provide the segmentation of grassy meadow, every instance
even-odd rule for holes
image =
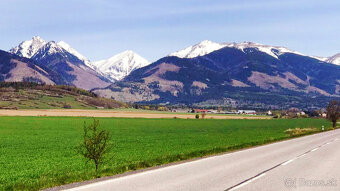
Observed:
[[[88,91],[69,86],[61,86],[41,85],[33,83],[25,82],[0,82],[0,109],[94,109],[98,107],[102,107],[107,109],[120,108],[125,108],[126,104],[115,101],[116,100],[101,98],[97,97],[92,93]]]
[[[253,146],[288,138],[288,136],[284,131],[290,128],[301,128],[314,127],[320,129],[323,125],[329,127],[330,123],[322,119],[282,119],[260,120],[220,120],[208,119],[204,120],[186,119],[142,119],[120,118],[99,118],[101,127],[112,132],[112,141],[115,145],[108,158],[113,158],[102,167],[99,176],[108,176],[128,171],[191,158]],[[77,117],[0,117],[0,190],[36,190],[89,179],[95,178],[94,167],[92,163],[85,164],[84,159],[75,153],[74,148],[82,139],[84,121],[91,123],[93,119]]]

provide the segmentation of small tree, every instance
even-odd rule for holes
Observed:
[[[340,117],[340,102],[336,100],[331,101],[328,105],[326,111],[327,109],[327,119],[332,122],[333,128],[337,127],[336,126],[337,121]]]
[[[105,156],[111,148],[111,146],[109,143],[110,137],[111,137],[109,132],[105,130],[101,130],[99,127],[99,120],[94,119],[92,124],[88,125],[87,126],[85,121],[84,124],[84,130],[83,141],[76,148],[76,152],[83,156],[87,159],[86,163],[90,161],[93,161],[95,165],[96,174],[97,174],[100,163],[101,165],[104,161]]]

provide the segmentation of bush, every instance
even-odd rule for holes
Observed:
[[[72,106],[68,104],[64,104],[63,107],[64,109],[68,109],[72,108]]]

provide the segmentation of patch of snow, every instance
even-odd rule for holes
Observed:
[[[330,58],[326,57],[312,56],[309,57],[319,60],[323,62],[328,62],[326,61]]]

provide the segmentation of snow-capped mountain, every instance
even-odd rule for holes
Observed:
[[[224,47],[235,48],[236,48],[244,52],[244,49],[249,48],[254,48],[261,52],[263,52],[277,59],[279,58],[277,57],[285,53],[291,53],[299,55],[304,55],[294,50],[290,50],[284,47],[274,46],[265,45],[257,43],[251,42],[244,42],[242,43],[222,43],[227,46]]]
[[[205,40],[197,44],[176,52],[170,54],[169,56],[175,56],[181,58],[193,58],[206,55],[212,52],[226,47],[239,49],[240,50],[244,52],[244,49],[249,48],[255,48],[262,52],[263,52],[275,58],[278,58],[278,56],[284,53],[292,53],[302,55],[301,53],[291,50],[288,49],[284,47],[272,46],[265,45],[257,43],[250,42],[234,43],[218,43],[207,40]]]
[[[34,56],[39,50],[40,48],[44,46],[47,42],[38,36],[34,36],[31,40],[28,40],[24,41],[17,46],[9,50],[9,52],[17,55],[23,57],[30,58]]]
[[[17,46],[8,51],[19,56],[33,59],[39,63],[47,57],[49,58],[47,63],[51,63],[49,61],[57,58],[60,60],[65,59],[72,63],[77,63],[77,67],[78,66],[87,71],[98,73],[98,75],[113,82],[122,79],[133,71],[137,69],[145,66],[149,64],[148,61],[137,54],[131,51],[126,51],[114,56],[109,59],[91,63],[88,59],[73,48],[67,43],[63,41],[57,43],[53,41],[46,41],[38,36],[36,36],[29,40],[24,41]],[[78,64],[81,62],[83,64]]]
[[[340,67],[330,64],[283,47],[264,45],[250,42],[236,43],[216,43],[209,41],[204,41],[180,51],[171,54],[147,66],[134,71],[120,82],[114,83],[107,88],[93,90],[98,95],[103,96],[126,102],[186,104],[197,104],[206,105],[215,104],[230,105],[226,99],[232,99],[240,107],[255,107],[269,105],[280,108],[299,107],[307,104],[322,107],[333,97],[340,97]]]
[[[118,81],[122,79],[128,75],[133,71],[139,68],[149,65],[149,62],[145,59],[139,55],[132,51],[125,51],[123,52],[118,54],[106,60],[103,60],[91,63],[94,69],[98,71],[104,75],[107,78],[114,82],[114,81]]]
[[[175,56],[181,58],[192,58],[200,56],[203,56],[212,52],[220,49],[225,47],[225,45],[223,44],[217,43],[207,40],[206,40],[197,44],[184,49],[173,53],[168,56]]]
[[[31,59],[35,61],[39,66],[44,66],[48,68],[54,75],[52,75],[54,81],[58,84],[74,85],[74,86],[88,90],[95,88],[102,88],[107,86],[110,84],[109,81],[100,74],[91,68],[86,65],[83,60],[80,59],[75,55],[66,50],[61,46],[53,41],[50,41],[42,47],[39,50]]]
[[[79,59],[83,61],[87,66],[92,67],[92,66],[89,60],[84,56],[71,47],[70,45],[63,41],[61,41],[57,43],[57,44],[67,51],[75,56]]]
[[[99,73],[92,68],[89,60],[82,55],[65,42],[62,41],[57,43],[53,41],[48,42],[37,36],[29,40],[23,42],[18,46],[11,49],[10,52],[19,56],[25,57],[31,59],[38,66],[45,69],[49,75],[50,79],[56,84],[71,85],[88,90],[95,88],[102,88],[107,86],[110,84],[108,79],[107,79],[100,73]]]
[[[326,60],[328,63],[331,63],[336,65],[340,65],[340,53],[338,54],[337,54],[331,57]]]
[[[179,51],[169,54],[169,56],[175,56],[181,58],[193,58],[206,55],[214,51],[224,48],[228,47],[231,48],[235,48],[244,52],[245,48],[254,48],[271,56],[277,59],[281,55],[285,53],[291,53],[303,56],[306,56],[294,50],[290,50],[284,47],[264,45],[262,44],[252,42],[232,43],[218,43],[207,40],[205,40],[195,45],[191,46]],[[318,60],[319,60],[323,62],[329,63],[337,65],[340,65],[340,53],[331,57],[307,56]]]
[[[71,47],[70,45],[63,41],[56,43],[53,41],[48,42],[38,36],[34,36],[31,40],[28,40],[24,41],[17,46],[9,50],[9,52],[23,57],[30,58],[34,57],[38,52],[39,50],[49,43],[48,48],[51,51],[64,51],[64,50],[71,54],[75,56],[86,64],[86,65],[91,67],[90,61],[84,56]],[[50,46],[54,46],[52,47],[50,47]],[[54,42],[52,43],[49,42]]]
[[[64,54],[69,53],[66,50],[53,41],[51,41],[47,43],[39,49],[36,52],[31,58],[35,60],[39,60],[47,56],[49,56],[57,53]]]

